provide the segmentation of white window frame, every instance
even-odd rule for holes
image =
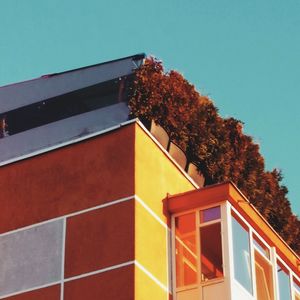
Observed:
[[[199,289],[208,285],[219,283],[229,280],[229,293],[231,293],[234,287],[233,283],[238,284],[241,288],[255,299],[257,299],[256,290],[255,256],[255,251],[257,251],[272,268],[273,282],[273,288],[274,300],[279,300],[279,288],[277,272],[277,260],[288,270],[290,290],[292,296],[291,300],[295,300],[296,293],[300,295],[296,288],[294,286],[294,278],[300,283],[300,278],[288,265],[280,256],[277,252],[275,247],[269,245],[232,204],[227,199],[226,201],[218,202],[200,207],[183,211],[179,213],[176,213],[171,216],[171,233],[172,239],[171,243],[172,247],[172,265],[171,269],[172,275],[172,288],[174,300],[176,300],[176,296],[177,292],[194,289]],[[197,260],[197,283],[195,284],[177,288],[176,285],[176,266],[175,243],[175,218],[179,216],[188,214],[191,213],[195,213],[196,223],[196,249],[198,257]],[[222,259],[223,265],[223,277],[209,280],[207,281],[201,281],[200,232],[200,228],[220,222],[221,226]],[[252,283],[253,295],[248,291],[235,279],[234,274],[233,244],[232,233],[232,223],[231,225],[232,211],[249,231],[249,237]],[[200,211],[215,207],[219,205],[221,212],[221,218],[204,223],[200,223]],[[254,235],[269,252],[269,259],[254,243]]]
[[[255,299],[257,299],[256,290],[256,284],[255,263],[254,250],[256,250],[270,263],[272,267],[273,279],[273,291],[275,300],[279,300],[279,286],[277,274],[277,259],[287,269],[289,278],[290,286],[290,291],[292,296],[291,300],[295,300],[295,296],[296,290],[293,285],[293,277],[300,282],[299,278],[287,264],[278,254],[275,247],[271,247],[245,219],[234,207],[230,204],[231,209],[240,219],[249,230],[250,237],[250,241],[251,263],[253,271],[253,286],[252,286],[254,293]],[[270,255],[269,259],[255,246],[254,242],[254,238],[253,233],[258,238],[269,251]],[[232,271],[234,272],[234,267]],[[234,279],[234,273],[233,277]],[[286,299],[289,300],[291,299]]]
[[[179,292],[198,288],[218,283],[223,282],[225,278],[225,263],[224,244],[225,242],[223,233],[226,216],[224,213],[224,207],[227,203],[223,201],[221,202],[217,202],[212,204],[199,207],[192,209],[186,210],[179,213],[176,213],[171,216],[171,224],[172,246],[172,288],[174,300],[176,300],[176,293]],[[198,257],[197,260],[197,283],[191,285],[180,287],[176,287],[176,265],[175,242],[176,238],[175,233],[175,218],[190,213],[195,213],[196,223],[196,249]],[[201,281],[201,260],[200,255],[201,251],[200,246],[200,228],[208,226],[216,223],[220,223],[221,227],[221,236],[223,272],[223,278],[217,278],[206,281]],[[219,219],[218,219],[203,223],[200,223],[200,211],[215,207],[219,206],[221,215]]]

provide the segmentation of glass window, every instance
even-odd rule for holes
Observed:
[[[221,218],[221,215],[220,206],[216,206],[218,207],[214,207],[203,210],[200,211],[200,223],[203,223],[219,219]]]
[[[257,236],[253,234],[253,237],[254,245],[261,253],[262,254],[267,258],[269,259],[270,257],[270,253],[268,248]]]
[[[119,78],[104,82],[68,93],[34,103],[8,112],[5,117],[7,134],[12,135],[27,130],[64,119],[73,116],[108,106],[126,100],[128,91],[126,89],[125,78],[121,80]]]
[[[290,283],[289,278],[288,271],[278,260],[277,265],[277,271],[279,290],[279,300],[287,300],[291,299]]]
[[[201,266],[201,280],[206,281],[211,279],[223,277],[223,269],[222,254],[221,231],[221,222],[206,226],[200,228],[200,234]]]
[[[252,283],[251,266],[250,253],[249,232],[242,226],[240,222],[239,223],[234,216],[232,219],[232,227],[233,243],[234,265],[234,276],[237,281],[247,290],[253,295]]]
[[[294,288],[295,300],[300,300],[300,285],[299,281],[294,278],[294,280],[293,284]]]
[[[256,280],[257,300],[274,300],[274,295],[273,276],[272,267],[270,263],[256,250],[255,251],[255,266]]]
[[[195,213],[191,213],[185,215],[179,216],[175,218],[175,238],[176,270],[176,286],[179,287],[195,284],[197,283],[197,265],[196,232],[196,226]]]

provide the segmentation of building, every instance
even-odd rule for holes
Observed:
[[[0,202],[0,299],[21,300],[132,299],[223,300],[300,300],[299,258],[267,223],[232,182],[199,188],[204,180],[195,170],[175,144],[171,144],[163,129],[153,123],[149,132],[139,120],[128,120],[128,109],[126,105],[126,87],[132,76],[134,68],[138,68],[144,59],[142,54],[114,61],[58,74],[47,75],[37,79],[0,88],[0,115],[3,133],[0,142]]]

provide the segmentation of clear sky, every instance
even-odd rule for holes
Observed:
[[[211,97],[223,116],[233,116],[245,122],[245,132],[253,136],[260,145],[268,169],[278,168],[282,170],[294,212],[300,216],[300,188],[299,179],[300,159],[300,0],[253,0],[249,1],[237,0],[147,0],[108,0],[0,0],[0,85],[30,79],[44,74],[62,71],[143,52],[154,55],[162,60],[168,69],[176,69],[195,85],[200,92]]]

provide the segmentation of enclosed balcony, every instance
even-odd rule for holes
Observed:
[[[214,300],[218,299],[227,300],[298,300],[300,296],[299,275],[299,258],[287,245],[232,183],[225,183],[167,198],[168,209],[172,216],[172,249],[173,261],[172,270],[174,299],[179,300]]]

